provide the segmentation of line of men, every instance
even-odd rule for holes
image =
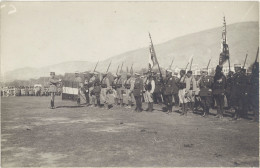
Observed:
[[[75,73],[78,84],[78,87],[80,91],[77,102],[80,104],[80,94],[84,93],[87,105],[101,107],[103,103],[106,109],[110,109],[114,106],[118,106],[130,108],[135,104],[135,111],[139,112],[143,111],[142,104],[143,101],[149,105],[146,111],[153,111],[153,104],[155,103],[164,104],[163,110],[168,113],[172,112],[173,102],[176,107],[181,107],[181,115],[187,115],[187,111],[195,112],[199,106],[203,109],[202,117],[207,117],[209,114],[209,109],[217,105],[217,113],[216,117],[223,118],[224,110],[224,98],[226,97],[229,108],[234,109],[235,111],[233,118],[238,119],[241,117],[247,117],[247,112],[250,105],[250,107],[254,113],[254,119],[258,120],[259,109],[258,98],[259,83],[258,81],[259,73],[258,63],[256,62],[253,66],[252,74],[247,76],[244,69],[242,69],[240,65],[235,65],[235,73],[230,72],[227,77],[223,74],[221,66],[217,66],[214,77],[208,75],[208,69],[202,69],[200,78],[196,80],[191,71],[181,70],[180,73],[180,78],[173,74],[171,70],[166,70],[166,76],[164,77],[158,73],[150,72],[142,77],[138,72],[133,76],[128,73],[126,79],[123,79],[121,74],[113,75],[114,80],[111,82],[107,73],[103,74],[101,79],[98,72],[92,72],[90,78],[84,81],[79,77],[79,73]]]

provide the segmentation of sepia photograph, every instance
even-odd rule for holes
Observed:
[[[0,46],[1,68],[0,80],[1,94],[1,167],[259,167],[259,1],[95,1],[2,1],[0,19]]]

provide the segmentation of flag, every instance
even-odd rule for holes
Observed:
[[[224,18],[223,30],[222,34],[221,47],[221,51],[219,59],[219,65],[223,65],[229,58],[229,49],[227,39],[226,31],[226,27],[225,16]]]
[[[148,60],[149,66],[149,71],[151,71],[154,66],[158,65],[158,63],[154,49],[153,45],[151,44],[149,48],[150,52]]]

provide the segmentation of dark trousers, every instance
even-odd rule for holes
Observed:
[[[101,106],[100,101],[100,92],[95,92],[95,95],[98,107],[99,106]]]
[[[166,106],[168,111],[172,111],[172,95],[164,95],[164,102]]]
[[[217,115],[223,116],[224,109],[223,111],[224,105],[224,95],[219,94],[215,94],[217,95],[214,95],[214,98],[216,102],[217,106]]]
[[[161,93],[157,92],[155,93],[154,91],[153,95],[153,99],[155,104],[160,103],[162,103]]]
[[[135,97],[136,105],[136,109],[134,110],[138,111],[142,111],[142,96],[133,96]]]
[[[89,92],[84,91],[86,92],[84,92],[86,100],[86,104],[89,104],[90,102]],[[87,89],[87,91],[88,91],[88,90]]]
[[[212,103],[211,99],[212,100],[210,96],[201,96],[201,104],[203,108],[204,113],[209,114],[209,109],[211,105],[211,101]]]
[[[177,93],[173,94],[173,95],[175,102],[175,106],[178,106],[179,104],[179,98],[178,93]]]

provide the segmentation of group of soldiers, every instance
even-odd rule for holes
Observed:
[[[86,102],[87,106],[100,107],[104,107],[109,110],[115,106],[119,106],[127,108],[131,108],[135,106],[135,112],[143,112],[142,103],[145,102],[149,105],[146,111],[153,112],[153,103],[158,103],[163,105],[163,111],[168,113],[172,112],[173,105],[180,108],[181,115],[187,116],[187,112],[197,112],[197,109],[202,108],[202,117],[208,117],[210,108],[217,108],[217,113],[216,117],[223,118],[225,110],[224,111],[225,99],[229,110],[234,110],[233,120],[239,119],[242,117],[247,117],[249,109],[254,112],[254,120],[258,120],[259,107],[258,103],[259,89],[259,71],[258,62],[255,62],[251,74],[247,75],[245,70],[239,65],[235,65],[235,72],[230,71],[226,77],[222,71],[222,66],[217,65],[214,76],[208,76],[208,69],[201,69],[201,74],[198,79],[194,77],[191,70],[180,70],[180,77],[178,78],[176,73],[173,73],[170,69],[166,70],[166,74],[164,78],[161,73],[157,73],[150,71],[143,75],[136,73],[133,75],[127,73],[126,78],[122,78],[122,74],[112,74],[112,81],[107,72],[100,76],[98,72],[90,73],[89,78],[82,79],[77,71],[75,74],[75,80],[78,84],[79,93],[77,99],[78,105],[83,98]],[[62,81],[56,81],[57,84]]]
[[[24,86],[10,87],[12,86],[8,87],[2,87],[1,90],[1,96],[7,97],[12,96],[49,96],[49,87],[45,86],[46,87],[42,87]],[[56,95],[61,95],[61,90],[62,89],[58,88]]]

